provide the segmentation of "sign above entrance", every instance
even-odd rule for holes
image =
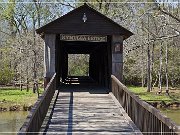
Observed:
[[[67,41],[79,41],[94,42],[107,42],[107,36],[95,35],[74,35],[64,34],[60,34],[60,40]]]

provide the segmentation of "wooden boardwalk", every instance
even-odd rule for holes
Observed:
[[[46,134],[69,134],[67,135],[76,134],[92,134],[90,135],[99,134],[111,134],[109,135],[116,134],[120,135],[125,134],[123,135],[131,134],[129,135],[136,134],[141,134],[134,124],[125,112],[121,105],[119,104],[111,93],[109,94],[91,94],[88,92],[59,92],[57,96],[57,100],[55,102],[54,109],[51,113],[51,115],[48,119],[46,125],[41,129],[41,133],[42,131]]]

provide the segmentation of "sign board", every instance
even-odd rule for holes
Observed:
[[[113,45],[113,53],[123,53],[123,45],[119,42],[115,42]]]
[[[95,35],[74,35],[64,34],[60,34],[60,40],[67,41],[79,41],[94,42],[107,42],[107,36]]]

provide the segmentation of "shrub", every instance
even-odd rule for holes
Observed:
[[[10,83],[13,79],[14,75],[14,71],[11,69],[9,68],[11,67],[4,65],[6,66],[1,67],[0,72],[0,84],[6,84]]]

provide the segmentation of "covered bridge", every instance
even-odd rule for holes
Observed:
[[[45,85],[46,85],[55,72],[57,76],[57,87],[61,84],[66,84],[69,80],[73,85],[73,77],[68,76],[68,54],[89,54],[89,77],[82,77],[79,79],[79,83],[82,84],[86,78],[86,83],[91,83],[91,85],[95,84],[110,89],[110,80],[111,74],[115,75],[119,80],[122,80],[123,60],[123,40],[124,40],[132,35],[132,32],[129,31],[113,21],[102,14],[98,12],[86,4],[79,7],[63,16],[59,18],[36,30],[38,34],[42,35],[44,39],[45,43],[44,49],[45,71],[44,78],[45,76]]]
[[[100,134],[135,134],[154,134],[159,135],[168,133],[169,134],[178,134],[180,128],[176,125],[168,118],[164,116],[156,109],[140,99],[126,88],[120,81],[122,80],[123,64],[123,41],[132,35],[132,33],[87,5],[85,4],[50,23],[36,30],[43,37],[45,42],[44,46],[45,80],[45,90],[31,110],[29,115],[20,130],[18,134],[35,134],[39,133],[48,134]],[[89,76],[74,77],[68,75],[68,54],[89,54]],[[78,90],[74,90],[76,86]],[[78,85],[73,85],[78,83]]]

